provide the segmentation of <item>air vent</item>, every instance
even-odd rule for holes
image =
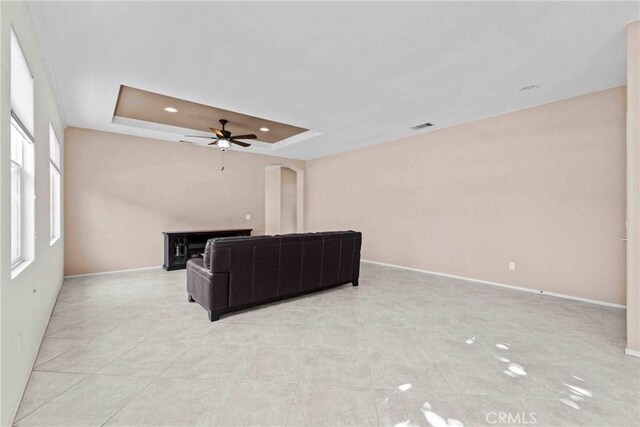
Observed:
[[[426,128],[433,126],[433,124],[428,122],[426,123],[421,124],[411,127],[412,130],[418,130]]]

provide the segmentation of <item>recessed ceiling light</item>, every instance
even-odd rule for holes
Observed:
[[[179,111],[175,108],[171,107],[166,107],[164,109],[166,112],[175,113]]]
[[[261,127],[259,130],[263,132],[268,132],[270,129],[266,127]]]
[[[528,85],[521,88],[520,90],[522,91],[526,91],[535,89],[539,88],[539,85],[535,84],[531,84],[533,85]]]

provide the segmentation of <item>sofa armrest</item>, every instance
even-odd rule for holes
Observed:
[[[220,310],[228,307],[229,277],[229,272],[213,273],[204,267],[202,258],[196,258],[187,261],[187,291],[190,297],[197,302],[207,310],[212,311]]]

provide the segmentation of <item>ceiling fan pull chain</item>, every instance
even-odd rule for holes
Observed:
[[[221,150],[222,157],[221,158],[221,171],[224,171],[225,168],[224,163],[225,151],[223,150]]]

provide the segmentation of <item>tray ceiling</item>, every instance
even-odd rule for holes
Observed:
[[[227,129],[234,134],[256,134],[261,142],[273,144],[307,131],[306,129],[279,122],[264,119],[168,96],[127,86],[121,86],[118,95],[114,116],[138,121],[154,123],[186,129],[201,131],[210,135],[210,127],[220,128],[219,120],[224,119],[228,120]],[[168,112],[164,108],[174,108],[176,112]],[[265,128],[269,131],[260,131]],[[136,122],[128,122],[132,124]]]

